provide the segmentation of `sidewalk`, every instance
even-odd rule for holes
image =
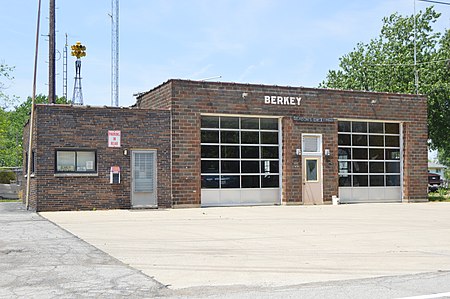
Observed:
[[[35,213],[28,211],[19,203],[0,203],[0,298],[84,298],[88,297],[103,298],[149,298],[165,292],[166,288],[151,278],[99,250],[53,224]]]

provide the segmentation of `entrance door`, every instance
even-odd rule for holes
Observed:
[[[323,204],[322,167],[322,136],[319,134],[302,134],[302,196],[304,204]]]
[[[132,193],[131,195],[133,207],[156,207],[157,203],[156,164],[156,150],[145,150],[141,151],[132,151],[132,165],[131,169],[132,177]]]

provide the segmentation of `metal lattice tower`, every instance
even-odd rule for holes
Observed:
[[[67,32],[65,35],[66,39],[65,46],[63,52],[63,96],[66,100],[68,99],[67,94],[67,82],[68,72],[67,74],[68,66],[68,45],[67,41],[68,37]]]
[[[81,76],[81,59],[79,58],[86,56],[86,47],[79,42],[75,43],[77,44],[71,46],[72,51],[71,55],[76,57],[77,59],[75,62],[75,71],[76,71],[73,95],[72,102],[73,104],[78,105],[83,105],[83,98],[81,82],[82,77]]]
[[[112,27],[111,34],[111,106],[119,107],[119,98],[118,100],[119,92],[119,0],[111,0],[112,7],[111,22]]]

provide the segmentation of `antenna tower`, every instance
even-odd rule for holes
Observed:
[[[74,87],[72,102],[75,105],[83,105],[83,99],[81,83],[81,57],[87,56],[86,55],[86,47],[79,42],[75,43],[77,44],[71,46],[72,52],[70,54],[78,59],[75,62],[75,67],[76,73]]]
[[[112,9],[111,20],[112,29],[111,30],[111,106],[119,107],[119,98],[118,100],[119,92],[119,0],[111,0]]]
[[[66,32],[65,37],[65,46],[63,52],[63,96],[66,100],[68,99],[67,94],[67,78],[68,72],[67,74],[68,52],[68,35]]]

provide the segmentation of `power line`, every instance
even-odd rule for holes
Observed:
[[[419,0],[417,1],[424,2],[433,3],[437,4],[450,5],[450,3],[438,1],[428,0]]]

